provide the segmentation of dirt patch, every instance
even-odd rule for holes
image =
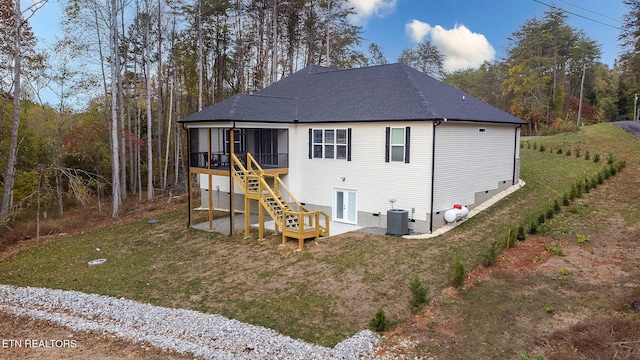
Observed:
[[[24,316],[12,316],[0,311],[0,358],[9,360],[36,359],[149,359],[189,359],[193,357],[164,351],[146,344],[136,344],[128,341],[118,340],[104,335],[84,332],[75,332],[49,321],[34,320]]]

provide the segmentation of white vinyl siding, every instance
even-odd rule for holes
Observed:
[[[333,188],[350,189],[357,192],[357,208],[359,212],[380,213],[384,215],[392,207],[388,200],[392,196],[398,198],[393,207],[410,210],[416,208],[416,218],[424,220],[430,207],[430,175],[432,122],[428,121],[418,122],[398,122],[393,125],[404,130],[411,126],[411,162],[385,162],[385,140],[386,135],[384,123],[350,123],[351,133],[351,161],[318,161],[307,157],[309,144],[308,139],[309,127],[300,126],[292,131],[290,155],[291,163],[289,174],[285,176],[287,185],[300,201],[305,203],[329,207],[333,206]],[[319,123],[313,130],[322,128]]]
[[[478,126],[472,123],[444,122],[436,128],[436,152],[434,198],[434,212],[450,209],[455,204],[470,205],[475,203],[475,193],[497,189],[500,183],[507,181],[511,182],[513,175],[515,130],[513,125],[497,125],[485,124]]]

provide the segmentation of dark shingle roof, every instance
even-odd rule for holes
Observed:
[[[181,120],[181,122],[194,122],[218,120],[242,122],[246,121],[287,123],[297,121],[301,123],[332,122],[391,121],[400,120],[433,120],[446,119],[452,121],[469,121],[525,124],[523,120],[483,102],[472,96],[454,88],[404,64],[390,64],[364,68],[341,70],[311,65],[291,75],[252,95],[239,94],[204,109]]]

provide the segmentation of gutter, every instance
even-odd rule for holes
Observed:
[[[436,120],[433,122],[432,145],[432,157],[431,162],[432,166],[431,171],[431,183],[430,216],[429,233],[431,234],[433,230],[433,220],[434,198],[435,171],[435,153],[436,147],[435,143],[436,137],[436,127],[441,124],[441,120]],[[448,121],[445,117],[444,121]]]
[[[512,186],[516,184],[516,180],[520,180],[516,178],[516,163],[517,159],[516,157],[518,142],[517,143],[518,136],[518,132],[522,125],[518,125],[515,129],[514,138],[514,145],[513,158],[514,156],[513,163]]]

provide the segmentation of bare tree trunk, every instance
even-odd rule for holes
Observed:
[[[112,211],[112,218],[117,218],[121,199],[120,196],[119,141],[118,136],[117,91],[117,85],[118,71],[116,61],[111,61],[111,128],[112,156],[111,162],[112,168],[112,200],[113,204]],[[117,16],[117,5],[116,0],[111,0],[111,6],[110,47],[110,54],[112,59],[118,58],[118,39]]]
[[[21,64],[22,60],[21,47],[21,33],[22,21],[20,1],[18,0],[15,3],[15,23],[14,46],[14,77],[13,81],[14,93],[14,103],[12,120],[11,135],[7,165],[4,178],[4,184],[2,200],[0,204],[0,220],[6,220],[9,214],[10,200],[14,186],[16,174],[16,168],[20,114],[21,82]]]
[[[202,21],[202,0],[197,0],[198,2],[197,26],[198,32],[198,111],[201,111],[203,107],[203,46]]]
[[[126,155],[127,151],[125,133],[124,131],[125,127],[124,117],[125,117],[123,88],[122,81],[122,67],[120,61],[120,56],[116,56],[114,60],[115,62],[118,75],[117,82],[118,88],[119,118],[120,125],[119,129],[120,137],[120,147],[121,153],[119,154],[120,158],[120,193],[123,200],[127,198],[127,182]],[[122,32],[124,35],[124,11],[121,12]],[[122,6],[124,9],[124,1],[122,1]]]
[[[271,83],[275,83],[277,80],[278,58],[278,0],[274,0],[272,19],[272,58],[271,79]]]
[[[150,35],[150,21],[147,21],[145,27],[145,68],[146,90],[146,104],[147,126],[147,200],[152,201],[154,196],[153,181],[153,147],[152,128],[153,124],[152,119],[151,94],[152,89],[151,84],[151,58]],[[145,0],[145,10],[148,15],[149,13],[149,0]]]

